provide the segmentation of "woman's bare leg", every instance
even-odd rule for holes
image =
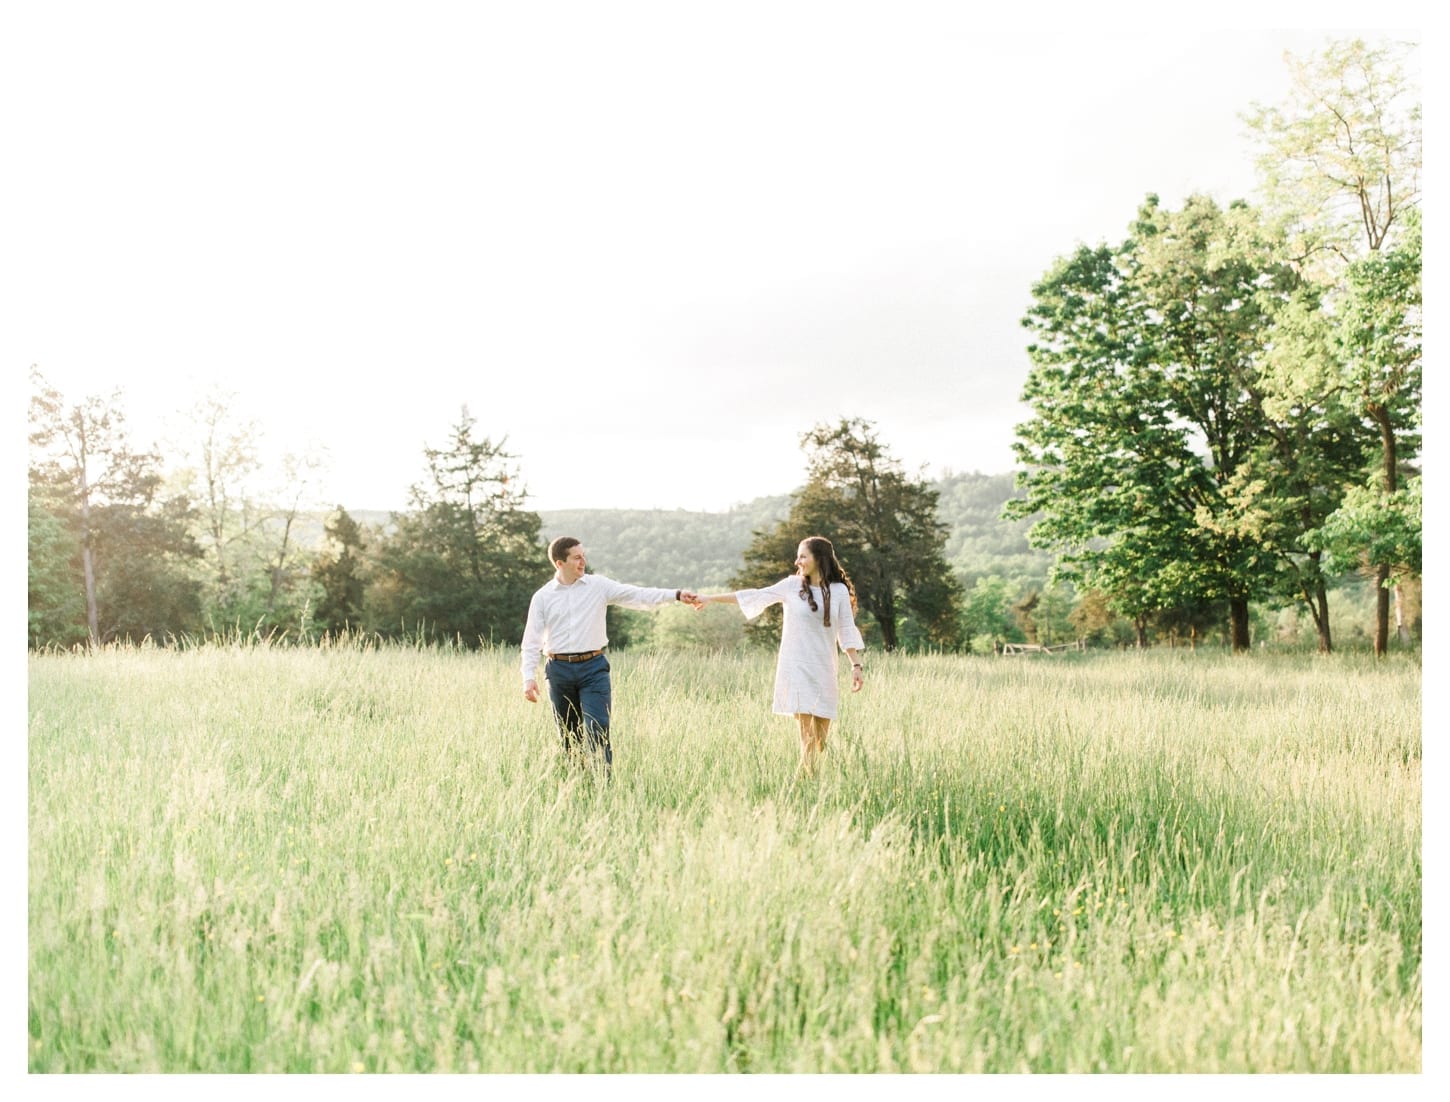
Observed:
[[[831,719],[799,712],[796,717],[799,723],[802,752],[797,774],[814,775],[820,758],[825,749]]]

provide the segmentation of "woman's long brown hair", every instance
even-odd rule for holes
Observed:
[[[802,541],[815,560],[822,577],[821,584],[824,608],[823,624],[830,627],[831,584],[838,582],[844,584],[848,592],[853,612],[857,609],[857,599],[853,584],[836,557],[833,546],[829,540],[820,536],[811,536]],[[800,594],[801,599],[808,601],[812,611],[817,611],[817,604],[810,588],[809,578],[803,576]]]

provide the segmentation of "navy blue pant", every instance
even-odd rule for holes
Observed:
[[[567,756],[579,755],[589,762],[600,757],[607,772],[612,764],[609,729],[612,700],[610,666],[606,655],[601,655],[583,662],[573,663],[550,659],[545,668],[550,698]]]

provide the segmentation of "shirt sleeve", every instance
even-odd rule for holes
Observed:
[[[859,650],[864,649],[864,640],[855,622],[849,592],[844,585],[837,583],[832,586],[832,616],[838,643],[842,650],[854,649]]]
[[[546,634],[542,616],[538,609],[540,599],[537,592],[530,602],[526,623],[521,645],[521,670],[522,680],[525,685],[530,681],[538,681],[538,670]]]
[[[614,605],[637,610],[649,610],[675,601],[677,590],[660,588],[635,586],[596,576],[597,581],[606,584],[606,604]]]
[[[754,619],[770,606],[783,601],[793,579],[787,578],[767,588],[738,590],[734,594],[742,613],[747,620]]]

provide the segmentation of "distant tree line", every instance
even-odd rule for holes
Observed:
[[[1293,102],[1249,118],[1264,144],[1265,208],[1194,197],[1174,212],[1149,195],[1121,243],[1078,247],[1037,282],[1026,318],[1031,366],[1023,396],[1032,416],[1018,431],[1015,475],[948,475],[935,482],[904,470],[868,420],[847,417],[802,433],[808,480],[793,492],[717,514],[607,509],[541,515],[531,511],[506,441],[481,436],[466,407],[442,447],[427,447],[407,508],[376,521],[316,508],[316,460],[289,456],[275,473],[261,467],[256,426],[236,423],[224,395],[209,396],[189,418],[194,438],[167,458],[130,440],[118,394],[69,402],[32,368],[28,513],[30,647],[86,647],[121,641],[262,638],[314,643],[347,634],[469,646],[518,643],[530,592],[547,577],[546,540],[565,533],[584,539],[595,567],[628,582],[716,588],[767,585],[791,571],[797,543],[810,534],[830,537],[854,581],[869,646],[979,652],[1010,642],[1136,645],[1298,639],[1306,622],[1320,651],[1332,650],[1336,626],[1368,599],[1374,653],[1388,651],[1392,595],[1400,641],[1418,637],[1421,563],[1421,272],[1419,107],[1401,70],[1405,51],[1351,42],[1296,66]],[[717,609],[610,615],[613,641],[721,648],[774,637],[779,616],[749,626]]]
[[[723,514],[651,509],[529,512],[506,450],[478,437],[466,410],[443,448],[424,450],[427,477],[413,487],[410,510],[395,513],[302,510],[295,484],[282,505],[267,505],[245,487],[232,463],[241,456],[252,474],[255,450],[246,431],[232,431],[215,401],[198,425],[207,477],[162,472],[159,454],[130,447],[120,405],[91,399],[71,408],[36,376],[32,438],[48,445],[33,451],[29,508],[30,646],[42,647],[150,639],[163,644],[218,638],[318,642],[344,634],[468,645],[517,643],[529,592],[548,576],[544,545],[557,534],[586,538],[595,569],[639,584],[680,583],[704,590],[771,583],[791,571],[796,542],[805,534],[828,533],[858,584],[862,623],[871,646],[917,649],[988,651],[1009,642],[1053,644],[1081,638],[1103,647],[1134,644],[1140,628],[1112,610],[1101,593],[1051,579],[1054,557],[1027,544],[1032,520],[1003,520],[1004,505],[1022,497],[1012,474],[949,474],[934,482],[906,475],[865,420],[815,426],[801,441],[813,455],[810,480],[793,494],[757,499]],[[734,610],[716,605],[699,613],[680,607],[649,615],[611,610],[610,637],[615,644],[725,649],[774,638],[771,618],[748,628]],[[1147,642],[1207,639],[1221,624],[1220,609],[1177,608],[1158,613],[1140,627]],[[1297,639],[1298,620],[1270,603],[1254,605],[1258,638]],[[891,602],[883,601],[886,566],[904,556],[892,548],[892,529],[913,570],[892,578]],[[1354,616],[1363,616],[1363,590],[1351,573],[1337,582]],[[894,519],[879,512],[894,492],[919,507]],[[841,472],[859,463],[848,485]]]
[[[280,505],[255,493],[256,439],[252,426],[229,426],[223,403],[211,398],[199,419],[195,463],[164,475],[158,452],[132,446],[117,396],[70,405],[32,370],[29,518],[29,640],[32,647],[94,645],[118,641],[167,643],[216,638],[320,639],[344,633],[459,643],[518,642],[529,594],[537,586],[544,556],[538,515],[524,508],[524,491],[505,446],[478,435],[466,408],[444,447],[424,449],[426,476],[410,490],[410,507],[377,526],[362,525],[339,507],[326,516],[320,538],[303,535],[316,519],[302,507],[307,480],[297,460],[285,460],[286,496]]]
[[[314,519],[302,509],[304,481],[289,460],[288,496],[281,505],[266,505],[247,488],[258,464],[251,427],[229,425],[218,400],[193,421],[199,430],[194,463],[167,477],[159,453],[131,445],[118,396],[70,405],[33,370],[29,512],[29,644],[34,647],[249,638],[318,641],[344,633],[471,646],[519,643],[530,592],[548,576],[542,519],[526,507],[526,494],[505,446],[478,435],[466,408],[443,446],[424,448],[426,476],[412,487],[408,510],[391,513],[383,524],[364,525],[340,506],[325,517],[319,540],[303,537]],[[903,632],[909,645],[959,646],[959,586],[940,554],[946,528],[936,519],[934,491],[903,476],[863,421],[806,434],[815,452],[812,480],[792,499],[764,499],[750,509],[718,518],[735,538],[721,539],[719,529],[691,547],[676,524],[660,540],[657,530],[615,526],[611,568],[624,578],[648,583],[666,577],[701,586],[745,583],[741,560],[777,577],[790,569],[801,524],[829,534],[853,563],[868,619],[889,649]],[[742,552],[746,525],[776,517],[787,500],[790,514]],[[628,616],[614,616],[611,635],[621,645],[644,637]],[[562,514],[554,522],[591,542],[590,516]]]

